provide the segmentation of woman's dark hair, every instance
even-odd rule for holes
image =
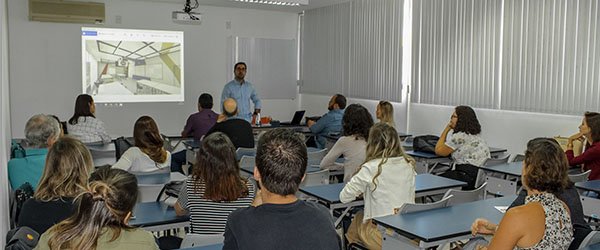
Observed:
[[[584,115],[587,125],[590,129],[591,131],[591,135],[593,142],[600,142],[600,114],[596,112],[586,112]]]
[[[89,95],[85,94],[80,94],[76,99],[75,105],[74,112],[73,116],[68,120],[69,124],[74,125],[78,123],[79,116],[80,117],[85,117],[90,116],[95,118],[94,114],[91,111],[91,106],[93,102],[93,98]]]
[[[80,194],[75,201],[77,208],[74,215],[54,226],[48,230],[52,236],[47,244],[52,249],[96,249],[98,240],[103,233],[111,233],[112,237],[111,240],[116,240],[120,235],[122,229],[129,229],[133,228],[127,225],[125,220],[127,216],[133,209],[137,200],[138,190],[137,181],[134,175],[120,169],[108,168],[100,168],[91,175],[88,186],[86,191]]]
[[[202,109],[212,109],[213,107],[213,98],[210,94],[206,93],[204,93],[199,96],[198,103]]]
[[[231,141],[226,135],[220,132],[216,132],[209,135],[203,139],[201,147],[197,155],[197,162],[192,171],[192,177],[195,182],[205,182],[204,198],[209,200],[221,202],[222,201],[234,201],[249,194],[246,181],[239,174],[240,168],[236,156],[236,150]]]
[[[468,134],[477,135],[481,133],[481,127],[474,110],[468,106],[458,106],[454,109],[457,116],[457,120],[455,128],[453,129],[454,133],[461,132]]]
[[[154,161],[158,163],[164,163],[167,158],[167,153],[163,146],[164,142],[159,132],[158,127],[154,120],[148,116],[141,116],[135,123],[133,132],[134,136],[135,146],[140,148],[140,150],[146,154]]]
[[[548,138],[536,138],[531,140],[527,143],[527,147],[525,154],[523,177],[523,182],[529,189],[533,189],[544,192],[557,193],[568,187],[570,183],[567,172],[568,168],[568,161],[564,152],[558,143],[554,139]]]
[[[359,104],[350,104],[346,109],[344,113],[342,122],[343,132],[343,136],[349,136],[354,135],[358,138],[361,138],[367,141],[370,128],[372,127],[374,123],[371,115],[366,108]]]

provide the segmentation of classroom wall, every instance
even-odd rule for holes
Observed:
[[[296,39],[298,15],[294,13],[202,6],[197,10],[202,13],[202,25],[184,25],[172,23],[171,12],[182,9],[183,4],[132,1],[120,0],[104,0],[106,8],[106,23],[100,27],[166,30],[184,31],[185,41],[185,103],[141,103],[117,105],[97,105],[97,117],[105,122],[109,133],[114,136],[123,135],[132,135],[133,125],[138,117],[145,114],[153,116],[159,125],[161,132],[170,135],[178,135],[183,127],[188,115],[197,110],[197,98],[203,91],[212,94],[216,102],[219,102],[222,88],[226,82],[233,78],[233,70],[226,67],[226,38],[232,36],[289,39]],[[10,105],[12,132],[12,137],[24,137],[23,129],[27,119],[36,113],[48,113],[55,114],[65,121],[72,115],[75,97],[81,92],[81,51],[80,24],[29,22],[28,17],[28,1],[20,0],[8,0],[10,93],[11,97]],[[298,108],[298,98],[282,100],[263,100],[263,114],[289,120],[292,111]],[[249,65],[248,80],[252,82],[252,66]],[[117,16],[121,16],[121,24],[116,23]],[[214,111],[221,112],[218,103]],[[230,30],[226,27],[230,21]]]
[[[523,154],[527,141],[536,137],[570,136],[578,131],[578,127],[582,120],[582,116],[574,116],[508,111],[484,109],[475,109],[478,118],[482,127],[482,136],[488,142],[489,146],[505,148],[512,154]],[[455,107],[412,103],[410,106],[409,125],[409,132],[415,135],[431,134],[439,136],[449,121]]]

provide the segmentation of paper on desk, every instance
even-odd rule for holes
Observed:
[[[495,208],[496,209],[502,213],[505,213],[507,211],[508,207],[509,206],[494,206]]]

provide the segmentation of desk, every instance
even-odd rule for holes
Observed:
[[[162,231],[176,228],[187,227],[190,225],[189,216],[177,216],[173,207],[169,206],[162,202],[143,202],[141,203],[137,203],[133,211],[135,218],[130,220],[129,225],[142,228],[148,231]]]
[[[575,187],[581,190],[588,191],[592,191],[598,193],[600,193],[600,180],[592,180],[588,181],[580,182],[575,183]]]
[[[418,173],[430,173],[434,169],[437,164],[444,163],[451,163],[452,159],[449,157],[439,156],[434,153],[425,152],[410,150],[405,152],[412,157],[417,161],[416,168]],[[496,158],[501,155],[508,151],[507,149],[491,147],[489,147],[490,153],[492,158]],[[402,146],[406,148],[409,147],[412,149],[412,143],[402,143]]]
[[[342,203],[339,197],[341,192],[345,185],[345,183],[334,184],[306,187],[301,187],[300,192],[316,198],[327,206],[328,206],[333,216],[334,209],[347,208],[337,220],[336,219],[335,226],[337,227],[342,218],[349,210],[351,208],[355,206],[360,206],[364,204],[364,200],[356,200],[349,203]],[[440,194],[444,194],[448,189],[458,189],[468,184],[467,183],[446,178],[430,174],[418,174],[415,179],[415,198]]]
[[[449,207],[405,214],[393,215],[372,219],[383,233],[382,249],[423,249],[447,243],[470,238],[471,236],[470,228],[473,221],[478,218],[485,218],[494,223],[498,223],[504,215],[493,206],[509,206],[516,196],[505,197],[483,200],[455,205]],[[387,234],[385,229],[390,229],[394,231],[391,235]],[[418,247],[412,239],[416,239],[420,240]]]
[[[582,249],[583,250],[600,250],[600,243],[596,243],[598,244],[594,244]]]
[[[218,244],[203,246],[187,248],[182,248],[182,250],[221,250],[223,248],[224,244],[222,243]]]

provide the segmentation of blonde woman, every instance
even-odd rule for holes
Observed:
[[[381,123],[385,123],[395,128],[395,124],[393,114],[394,112],[392,104],[388,101],[380,101],[377,106],[376,111],[376,117]]]
[[[89,175],[93,168],[93,162],[89,151],[79,140],[69,137],[62,137],[57,140],[49,150],[46,161],[43,174],[33,198],[25,202],[19,215],[18,226],[27,226],[33,229],[40,234],[44,233],[48,228],[72,215],[75,208],[72,200],[80,193],[84,191]]]
[[[86,249],[97,250],[108,249],[112,250],[121,249],[158,249],[153,235],[149,232],[128,226],[128,222],[131,217],[137,198],[137,182],[135,176],[123,170],[110,168],[102,168],[93,173],[86,191],[76,198],[77,207],[75,214],[66,220],[52,227],[42,235],[36,249],[42,250],[51,249]]]
[[[141,116],[135,123],[133,132],[134,136],[135,146],[128,149],[121,157],[118,162],[113,165],[113,168],[122,169],[133,173],[148,172],[152,172],[163,169],[167,172],[170,172],[171,157],[170,153],[163,148],[164,141],[161,136],[156,123],[150,116]]]
[[[394,214],[394,209],[399,207],[406,203],[414,203],[415,193],[415,179],[416,173],[414,169],[415,161],[403,152],[400,140],[395,128],[385,123],[377,123],[370,130],[366,151],[366,161],[359,170],[357,174],[350,179],[340,194],[340,202],[347,203],[353,201],[358,197],[363,195],[365,203],[364,213],[358,213],[353,220],[346,235],[350,243],[359,242],[369,249],[381,249],[382,236],[375,225],[370,222],[372,218]]]

